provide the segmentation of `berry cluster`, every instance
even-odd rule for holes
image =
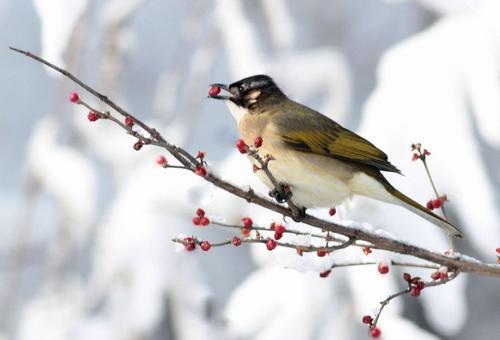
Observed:
[[[409,274],[408,273],[404,273],[403,275],[403,279],[408,283],[408,287],[410,291],[410,295],[414,297],[416,297],[420,296],[421,291],[425,288],[425,284],[420,277],[413,277]]]
[[[283,235],[283,234],[286,230],[286,228],[281,224],[276,223],[272,222],[270,228],[272,230],[274,230],[274,239],[277,240],[281,239]]]
[[[212,246],[211,245],[208,241],[198,241],[196,238],[192,237],[186,237],[184,238],[183,238],[182,242],[186,251],[190,252],[195,250],[197,245],[199,245],[202,250],[206,251],[210,250]]]
[[[369,329],[370,335],[374,338],[376,338],[380,337],[381,333],[381,330],[377,327],[374,324],[374,320],[372,316],[368,315],[364,315],[362,318],[362,322],[369,325]]]
[[[109,112],[100,112],[94,109],[88,104],[80,98],[77,92],[71,92],[69,96],[70,102],[84,106],[90,110],[87,115],[87,119],[91,122],[94,122],[100,119],[104,118],[106,119],[110,117]],[[134,150],[138,151],[141,150],[145,142],[141,135],[132,129],[135,124],[135,120],[132,116],[128,115],[124,118],[123,124],[129,132],[132,135],[136,136],[138,139],[133,145]],[[160,165],[165,167],[167,166],[166,157],[160,156],[156,162]]]
[[[196,211],[196,217],[195,215],[192,219],[192,223],[197,226],[207,226],[209,223],[210,225],[210,220],[205,216],[205,212],[203,209],[199,208]]]
[[[241,229],[241,232],[242,236],[247,237],[251,236],[250,235],[250,229],[253,225],[253,220],[249,217],[245,217],[241,219],[243,226]]]
[[[430,156],[431,154],[427,149],[423,149],[422,151],[421,143],[415,143],[411,145],[411,150],[413,151],[412,160],[413,161],[415,161],[419,159],[423,161],[425,161],[427,156]]]
[[[235,144],[238,150],[241,154],[245,154],[250,152],[251,151],[255,151],[253,148],[246,144],[244,140],[242,139],[238,139]],[[263,140],[261,136],[257,136],[254,141],[253,146],[254,148],[258,148],[262,146],[263,142]]]
[[[426,207],[431,210],[441,208],[444,202],[447,201],[447,196],[445,195],[443,195],[435,199],[432,199],[427,202]]]

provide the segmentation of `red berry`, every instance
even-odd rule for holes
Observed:
[[[238,139],[236,143],[236,146],[240,153],[244,154],[248,152],[248,146],[242,139]]]
[[[389,267],[386,263],[382,262],[378,264],[378,270],[380,274],[387,274],[389,271]]]
[[[127,127],[131,127],[133,126],[135,122],[133,118],[131,116],[127,116],[125,119],[125,124]]]
[[[381,333],[381,331],[378,327],[374,327],[370,329],[370,334],[373,338],[377,338],[380,337]]]
[[[185,250],[187,251],[191,251],[195,250],[196,246],[196,243],[193,237],[187,237],[183,239],[184,245]]]
[[[434,205],[433,200],[431,200],[427,202],[426,207],[431,210],[435,209],[434,208]]]
[[[202,217],[200,220],[200,224],[203,226],[207,226],[210,222],[210,220],[206,217]]]
[[[240,238],[238,237],[233,237],[232,242],[233,245],[236,246],[240,246],[242,242]]]
[[[372,251],[370,247],[364,247],[363,250],[363,252],[366,256],[370,254],[371,252],[372,254]]]
[[[363,315],[362,322],[366,324],[371,324],[373,320],[373,318],[369,315],[365,315],[364,317]]]
[[[448,279],[448,273],[446,272],[440,272],[439,274],[439,278],[442,280]]]
[[[269,251],[271,251],[275,249],[277,245],[276,241],[273,239],[269,238],[266,243],[266,246]]]
[[[283,233],[275,232],[274,235],[274,239],[277,240],[281,239],[283,235]]]
[[[203,209],[199,208],[196,211],[196,215],[201,218],[202,217],[206,216],[205,215],[205,211]]]
[[[213,87],[210,87],[208,94],[209,97],[213,97],[219,94],[221,91],[220,87],[215,86],[211,86]]]
[[[420,157],[418,153],[414,153],[412,157],[412,161],[415,161],[420,158]]]
[[[94,122],[98,120],[99,118],[99,116],[94,112],[93,111],[89,111],[88,115],[87,116],[87,117],[90,122]]]
[[[257,148],[261,147],[263,142],[263,140],[261,136],[259,136],[255,138],[254,142],[254,146]]]
[[[443,201],[439,198],[435,199],[432,203],[432,204],[435,209],[439,209],[441,206]]]
[[[254,173],[255,173],[260,170],[262,169],[255,164],[254,163],[252,168]]]
[[[419,281],[416,286],[416,288],[420,290],[420,291],[424,289],[425,287],[425,283],[423,281]]]
[[[200,225],[201,220],[200,219],[199,217],[193,217],[192,219],[192,223],[195,225]]]
[[[424,155],[427,156],[431,155],[431,153],[426,149],[424,149],[423,152]]]
[[[207,241],[202,241],[200,245],[200,246],[203,251],[207,251],[210,250],[211,246],[211,244]]]
[[[143,142],[139,140],[135,143],[134,142],[133,148],[137,151],[138,151],[142,148],[143,144]]]
[[[156,160],[156,163],[161,166],[166,166],[168,162],[167,161],[166,157],[162,155],[159,155]]]
[[[199,151],[198,152],[196,158],[200,158],[198,159],[203,160],[205,158],[206,154],[205,152]]]
[[[252,227],[253,223],[253,220],[249,217],[245,217],[241,219],[242,223],[243,223],[244,227],[248,228]]]
[[[420,296],[420,294],[421,290],[417,287],[413,287],[412,289],[411,287],[410,295],[414,297],[416,297]]]
[[[496,253],[500,254],[500,247],[498,248],[496,248]]]
[[[241,231],[240,229],[242,236],[247,237],[250,235],[250,229],[246,228],[241,228]]]
[[[323,257],[327,255],[328,253],[327,251],[319,250],[317,252],[317,256],[319,257]]]
[[[303,250],[298,248],[296,248],[296,252],[299,256],[303,256]]]
[[[284,233],[286,229],[283,225],[279,224],[274,224],[274,226],[273,230],[277,233]]]
[[[403,278],[406,282],[410,282],[412,278],[410,274],[409,273],[405,273],[403,274]]]
[[[320,273],[319,272],[319,276],[322,278],[324,278],[328,277],[331,272],[331,270],[328,270],[324,271]]]
[[[80,99],[78,93],[76,92],[71,92],[69,96],[69,98],[70,102],[75,103],[79,102]]]
[[[431,276],[430,277],[434,280],[438,280],[440,277],[440,272],[438,271],[431,273]]]
[[[334,216],[336,213],[336,209],[334,208],[330,208],[328,212],[330,216]]]
[[[198,176],[205,177],[207,175],[207,171],[205,167],[203,166],[198,166],[195,170],[195,174],[200,175]]]
[[[419,284],[418,283],[419,281],[420,283],[421,279],[420,277],[413,277],[410,282],[415,285]]]

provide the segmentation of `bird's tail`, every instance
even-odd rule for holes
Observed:
[[[438,215],[397,190],[389,183],[381,173],[377,171],[369,175],[374,178],[381,184],[382,184],[386,191],[391,194],[391,200],[383,199],[387,202],[400,205],[430,222],[440,227],[445,230],[451,235],[458,238],[463,238],[463,234],[461,230]]]
[[[392,195],[397,198],[401,205],[407,209],[411,211],[430,222],[444,229],[449,233],[454,236],[458,238],[463,238],[463,234],[461,230],[457,227],[447,221],[433,212],[397,190],[393,187]]]

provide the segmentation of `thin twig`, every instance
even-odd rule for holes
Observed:
[[[390,301],[397,297],[410,293],[412,289],[411,283],[408,283],[408,288],[405,289],[391,295],[382,301],[380,303],[380,307],[375,316],[371,325],[372,328],[376,326],[384,308],[390,303]],[[433,281],[424,282],[424,287],[427,288],[439,286],[447,283],[451,281],[456,278],[459,274],[459,272],[453,272],[445,279]]]

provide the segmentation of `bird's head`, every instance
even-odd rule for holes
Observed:
[[[281,99],[284,95],[272,78],[266,75],[255,75],[240,80],[229,85],[217,83],[209,85],[214,89],[220,88],[229,94],[220,95],[217,89],[213,95],[208,96],[215,99],[220,99],[231,102],[241,109],[254,110],[262,104],[268,104],[271,102]]]

